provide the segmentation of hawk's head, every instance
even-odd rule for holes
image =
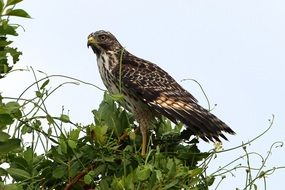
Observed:
[[[99,56],[102,52],[107,51],[117,51],[122,49],[122,47],[121,45],[115,37],[114,35],[113,35],[109,32],[102,30],[89,34],[88,39],[87,46],[89,47],[90,45],[96,55]]]

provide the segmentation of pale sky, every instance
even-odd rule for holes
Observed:
[[[230,142],[224,142],[224,148],[230,148],[241,144],[256,136],[266,129],[272,114],[276,114],[273,128],[263,137],[249,146],[248,151],[256,151],[264,156],[273,142],[278,141],[285,141],[285,132],[284,105],[285,90],[284,86],[285,78],[285,0],[187,0],[173,1],[167,0],[147,0],[143,1],[119,0],[80,0],[52,0],[46,1],[30,0],[20,4],[34,18],[30,20],[20,20],[25,29],[16,40],[15,44],[24,54],[16,68],[23,68],[30,66],[37,70],[41,70],[49,74],[61,74],[71,76],[97,85],[104,88],[99,75],[95,56],[91,50],[87,48],[87,36],[92,32],[103,29],[112,32],[126,49],[136,55],[155,63],[167,71],[178,81],[187,78],[193,78],[200,82],[207,94],[212,105],[218,104],[213,113],[228,124],[238,135],[229,137]],[[63,104],[74,121],[86,124],[94,121],[90,110],[97,108],[102,98],[102,92],[92,87],[83,85],[77,86],[70,85],[61,89],[50,98],[48,106],[52,112],[59,115]],[[0,82],[1,91],[7,96],[15,96],[33,81],[31,73],[24,72],[12,74]],[[218,189],[228,189],[243,188],[245,183],[245,171],[238,172],[236,177],[227,176]],[[229,153],[220,154],[212,164],[211,172],[242,154],[242,149]],[[269,161],[267,169],[274,166],[285,166],[285,153],[284,148],[274,149]],[[208,106],[201,91],[195,83],[188,81],[179,83],[195,96],[203,107]],[[268,189],[280,189],[280,185],[285,175],[285,169],[276,172],[267,179]],[[202,143],[200,148],[205,152],[213,146]],[[52,81],[55,87],[58,81]],[[252,166],[260,166],[257,162]]]

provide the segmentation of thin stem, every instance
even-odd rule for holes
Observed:
[[[188,80],[193,81],[197,84],[198,84],[203,94],[206,99],[208,106],[208,110],[211,111],[212,110],[211,107],[209,99],[204,90],[202,86],[197,80],[193,79],[182,79],[181,82],[186,81]]]

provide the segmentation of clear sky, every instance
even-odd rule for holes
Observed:
[[[97,68],[95,55],[87,47],[87,37],[89,33],[102,29],[110,31],[115,35],[127,50],[136,55],[153,62],[169,72],[173,77],[179,81],[186,78],[193,78],[201,83],[209,98],[212,105],[218,104],[213,113],[226,122],[233,129],[237,132],[237,136],[229,136],[230,142],[225,142],[223,147],[228,148],[239,145],[258,135],[267,128],[271,115],[275,113],[275,120],[274,125],[270,132],[249,147],[248,151],[256,151],[265,155],[274,141],[285,141],[285,118],[284,105],[285,89],[284,85],[285,79],[285,0],[183,0],[177,1],[171,0],[146,0],[142,1],[122,0],[84,0],[52,0],[46,1],[32,0],[26,1],[21,5],[34,19],[21,21],[25,29],[15,43],[24,54],[16,68],[23,68],[27,66],[32,66],[49,74],[62,74],[75,77],[103,87]],[[82,85],[78,86],[69,85],[58,91],[49,101],[49,108],[56,114],[60,114],[62,105],[68,110],[71,118],[75,121],[88,124],[93,121],[91,110],[97,107],[102,98],[102,92],[94,88]],[[0,82],[1,91],[6,95],[15,96],[23,89],[33,81],[31,73],[12,74]],[[245,181],[245,171],[237,173],[236,177],[228,176],[222,183],[219,189],[231,189],[244,187]],[[285,153],[284,148],[274,149],[267,166],[285,166]],[[212,165],[212,170],[243,154],[242,150],[219,155]],[[198,99],[201,105],[207,106],[204,96],[195,83],[188,81],[180,83]],[[285,175],[285,169],[278,171],[267,179],[268,189],[280,189],[280,185]],[[253,166],[260,166],[260,160],[253,158]],[[200,148],[206,151],[212,146],[204,145]]]

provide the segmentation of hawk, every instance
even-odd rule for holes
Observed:
[[[97,62],[100,74],[104,84],[111,94],[123,93],[124,100],[122,106],[134,114],[134,116],[138,122],[142,137],[141,155],[145,155],[147,149],[148,127],[152,125],[153,120],[157,114],[163,115],[175,123],[179,121],[186,125],[188,131],[206,141],[220,141],[220,137],[227,140],[223,132],[231,134],[236,134],[232,129],[210,112],[199,105],[197,100],[187,91],[182,87],[165,71],[155,64],[143,59],[137,57],[128,52],[119,42],[113,34],[112,33],[102,30],[89,34],[87,46],[90,46],[97,57]]]

